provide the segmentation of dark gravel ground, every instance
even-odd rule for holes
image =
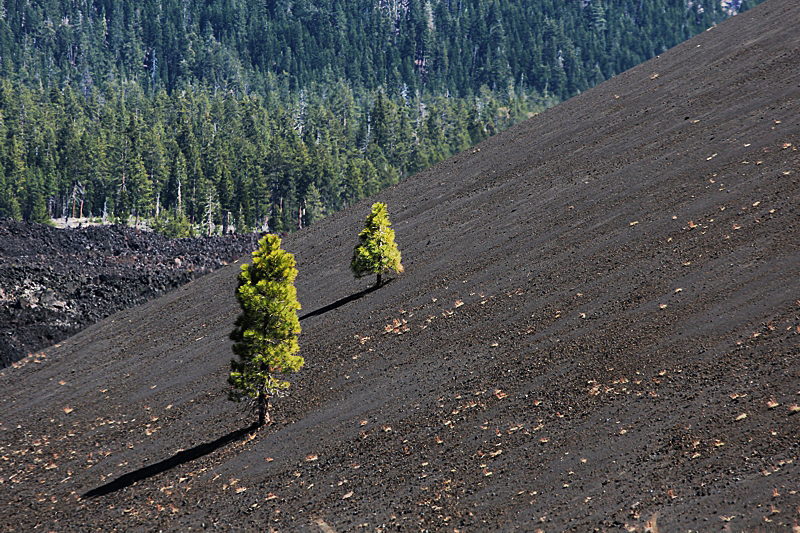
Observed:
[[[252,251],[256,237],[252,235],[170,240],[153,233],[120,226],[91,226],[78,229],[60,230],[46,226],[0,219],[0,368],[64,339],[117,311],[138,305],[214,270]]]
[[[353,280],[347,265],[370,202],[360,203],[284,240],[284,247],[297,257],[304,369],[293,377],[289,396],[273,400],[273,426],[249,432],[254,415],[226,399],[231,329],[238,310],[233,294],[239,265],[229,265],[140,306],[122,311],[0,373],[0,488],[0,529],[8,531],[475,531],[797,532],[800,515],[800,79],[800,6],[788,0],[770,0],[654,59],[383,192],[374,198],[388,203],[406,271],[375,292],[363,292],[372,280]]]

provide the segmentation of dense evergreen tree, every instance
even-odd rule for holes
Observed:
[[[394,231],[391,227],[386,204],[378,202],[373,204],[371,212],[367,217],[364,229],[358,235],[359,243],[355,246],[351,263],[351,270],[356,278],[360,278],[366,275],[377,274],[376,287],[381,285],[382,274],[390,272],[403,272],[403,267],[401,263],[401,254],[395,241]]]
[[[309,223],[322,212],[332,212],[474,144],[548,106],[588,88],[710,27],[735,11],[756,5],[757,0],[720,4],[719,0],[657,0],[582,0],[461,0],[309,1],[203,0],[90,0],[79,2],[55,1],[13,3],[4,8],[0,26],[0,215],[35,220],[72,215],[157,218],[163,208],[196,224],[291,231]]]
[[[232,388],[229,396],[231,400],[253,399],[258,413],[258,425],[262,426],[269,421],[269,399],[289,387],[289,382],[278,376],[298,371],[304,365],[304,358],[294,355],[299,349],[297,337],[301,331],[297,312],[300,308],[296,295],[294,281],[297,275],[294,256],[281,249],[281,239],[274,235],[266,235],[259,242],[259,248],[253,252],[253,263],[242,265],[236,295],[242,311],[229,338],[234,341],[233,351],[240,359],[231,361],[231,371],[228,381]]]
[[[702,31],[738,10],[757,4],[752,0],[722,4],[717,0],[698,0],[687,4],[684,0],[585,0],[579,3],[562,0],[418,0],[374,2],[370,0],[297,2],[244,0],[145,0],[94,0],[82,2],[16,2],[0,20],[0,52],[7,74],[28,85],[71,86],[86,96],[95,86],[136,81],[147,92],[184,90],[199,83],[216,89],[247,93],[259,86],[262,94],[278,83],[293,91],[342,78],[369,91],[384,86],[390,93],[426,91],[466,97],[482,85],[502,92],[513,82],[541,92],[547,87],[556,95],[560,89],[550,77],[561,68],[558,50],[574,49],[579,70],[589,73],[597,63],[605,78],[631,66]],[[546,23],[555,21],[559,27],[554,54],[544,50],[551,44]]]

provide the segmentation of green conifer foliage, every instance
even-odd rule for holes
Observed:
[[[281,239],[274,235],[268,235],[259,240],[259,248],[253,252],[253,263],[242,265],[236,296],[242,310],[230,335],[234,343],[232,350],[240,359],[231,361],[231,370],[228,382],[233,387],[228,397],[234,401],[249,399],[254,400],[259,417],[259,427],[269,422],[269,398],[287,389],[290,384],[278,376],[298,371],[304,365],[304,358],[294,355],[299,349],[297,337],[301,330],[297,313],[301,306],[297,300],[294,282],[297,275],[294,256],[281,249]]]
[[[403,267],[401,263],[401,254],[395,242],[394,232],[391,228],[386,204],[376,202],[372,207],[372,211],[367,217],[365,227],[359,234],[359,243],[354,249],[351,265],[351,269],[357,279],[366,275],[377,274],[376,286],[380,286],[382,274],[392,271],[403,272]]]

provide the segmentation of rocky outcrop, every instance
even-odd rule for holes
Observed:
[[[120,226],[99,226],[62,230],[46,226],[3,220],[0,225],[0,367],[5,367],[29,354],[60,341],[115,312],[145,302],[249,253],[254,249],[258,236],[253,234],[179,239],[168,239],[157,234]]]

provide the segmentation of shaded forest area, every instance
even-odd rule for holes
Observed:
[[[190,233],[190,223],[206,232],[249,229],[294,230],[452,155],[525,118],[660,53],[756,2],[625,0],[529,0],[354,1],[148,0],[62,1],[24,2],[5,2],[0,18],[0,216],[36,221],[79,216],[125,221],[130,217],[156,219],[155,226],[176,237]]]

